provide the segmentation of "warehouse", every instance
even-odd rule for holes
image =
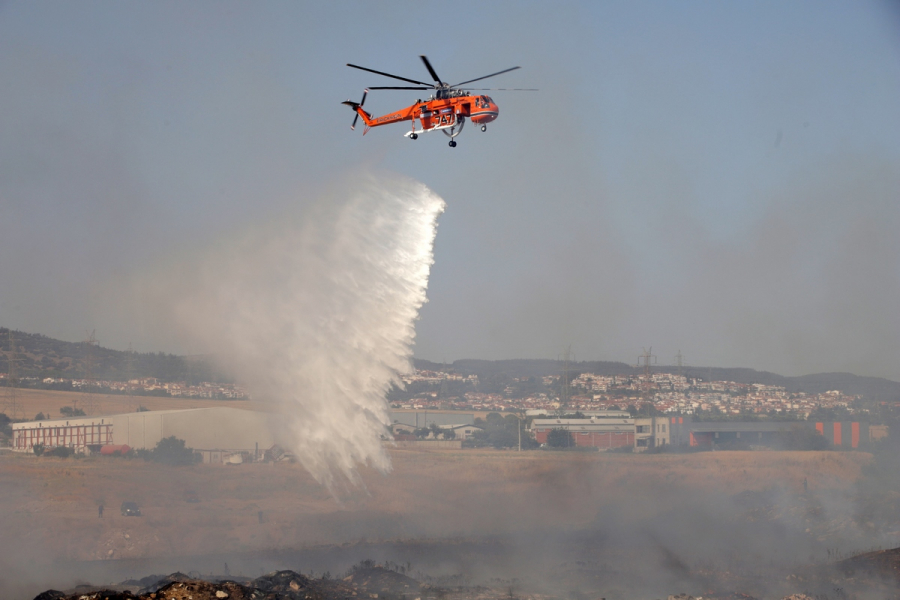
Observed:
[[[434,424],[442,427],[454,425],[474,425],[474,413],[467,413],[451,412],[447,413],[428,411],[390,411],[390,418],[393,426],[399,425],[409,427],[413,429],[422,428],[427,428]]]
[[[125,445],[137,449],[153,449],[162,438],[173,436],[185,440],[186,446],[199,451],[217,451],[258,453],[273,446],[276,441],[274,433],[281,418],[273,414],[223,407],[194,409],[138,412],[94,417],[83,417],[19,423],[13,424],[12,448],[17,451],[30,452],[37,443],[48,448],[62,446],[78,451],[97,450],[104,445]]]
[[[630,417],[570,419],[533,419],[531,429],[536,441],[542,444],[546,443],[550,430],[561,429],[569,432],[575,445],[581,447],[593,447],[606,450],[635,445],[635,428],[634,419]]]
[[[830,445],[836,449],[858,449],[861,443],[877,440],[888,435],[884,426],[871,426],[857,422],[769,421],[743,422],[737,421],[721,421],[717,422],[690,422],[689,441],[690,446],[712,447],[732,445],[740,443],[749,445],[764,446],[778,445],[780,436],[795,435],[805,430],[815,430],[818,434],[823,435]]]

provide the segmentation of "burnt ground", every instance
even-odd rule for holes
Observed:
[[[118,585],[101,587],[81,586],[64,592],[48,589],[33,600],[359,600],[585,600],[598,596],[571,591],[561,594],[537,593],[515,580],[495,580],[486,585],[470,585],[453,576],[420,581],[401,572],[403,566],[389,563],[388,567],[366,560],[351,568],[342,578],[324,576],[315,578],[290,570],[275,571],[254,579],[220,577],[203,579],[178,572],[167,576],[150,576],[137,580],[127,580]],[[829,564],[802,568],[786,575],[770,570],[766,573],[696,572],[686,573],[695,579],[693,595],[684,592],[668,594],[669,600],[757,600],[763,598],[783,598],[793,600],[866,600],[897,598],[900,581],[900,548],[862,554]],[[633,598],[648,597],[625,590],[613,590],[613,597]],[[760,596],[739,589],[752,589],[758,595],[760,583],[767,588]],[[576,573],[564,569],[561,574],[571,577]],[[569,566],[585,569],[586,564]]]
[[[476,451],[419,452],[394,451],[394,472],[387,476],[362,470],[366,486],[335,501],[297,465],[198,466],[173,469],[143,462],[0,457],[0,539],[16,541],[0,549],[0,598],[27,600],[50,587],[84,595],[99,582],[115,582],[109,591],[139,597],[148,573],[186,573],[195,588],[172,586],[170,590],[197,598],[207,591],[239,594],[282,593],[249,585],[267,573],[289,570],[307,577],[311,587],[302,587],[304,597],[356,598],[387,594],[383,579],[393,573],[409,578],[408,599],[549,597],[572,600],[659,598],[682,592],[706,598],[780,598],[800,592],[831,600],[896,597],[896,581],[885,570],[848,572],[838,563],[849,558],[865,563],[858,550],[900,547],[900,489],[893,464],[880,468],[864,453],[721,452],[678,456],[654,456]],[[369,558],[386,570],[357,577],[347,569]],[[116,506],[124,500],[139,501],[143,517],[119,516]],[[185,502],[184,489],[196,489],[201,502]],[[100,501],[110,509],[99,519],[96,511]],[[208,586],[223,585],[229,580],[234,593]]]

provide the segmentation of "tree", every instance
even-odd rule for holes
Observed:
[[[443,431],[443,438],[446,440],[452,440],[456,438],[456,431],[453,429],[448,429]]]
[[[77,408],[73,408],[68,406],[64,406],[60,409],[60,413],[64,416],[68,417],[87,416],[83,409]]]
[[[47,415],[46,417],[43,412],[39,412],[34,418],[35,421],[42,421],[47,419]]]
[[[194,463],[194,453],[192,448],[185,447],[185,440],[179,439],[174,436],[170,436],[159,441],[157,445],[151,453],[151,457],[154,462],[171,465],[189,465]]]
[[[561,428],[553,429],[548,433],[547,440],[547,445],[556,448],[571,447],[575,445],[574,441],[570,433],[566,430]]]
[[[432,438],[436,440],[442,432],[441,428],[436,422],[432,422],[429,428]]]

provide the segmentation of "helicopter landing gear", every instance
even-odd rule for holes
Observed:
[[[484,132],[486,131],[486,125],[482,125],[481,127],[481,131]]]
[[[451,140],[449,143],[449,146],[452,147],[456,147],[457,145],[456,141],[455,140]]]
[[[409,136],[411,140],[416,140],[418,137],[419,136],[415,133],[413,133]]]

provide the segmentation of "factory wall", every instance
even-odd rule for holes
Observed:
[[[266,449],[275,443],[274,431],[279,420],[276,415],[266,413],[221,407],[170,411],[153,411],[116,415],[112,417],[114,443],[127,445],[133,448],[154,448],[159,441],[170,436],[185,440],[186,446],[198,449],[212,450],[217,449],[244,450]]]

